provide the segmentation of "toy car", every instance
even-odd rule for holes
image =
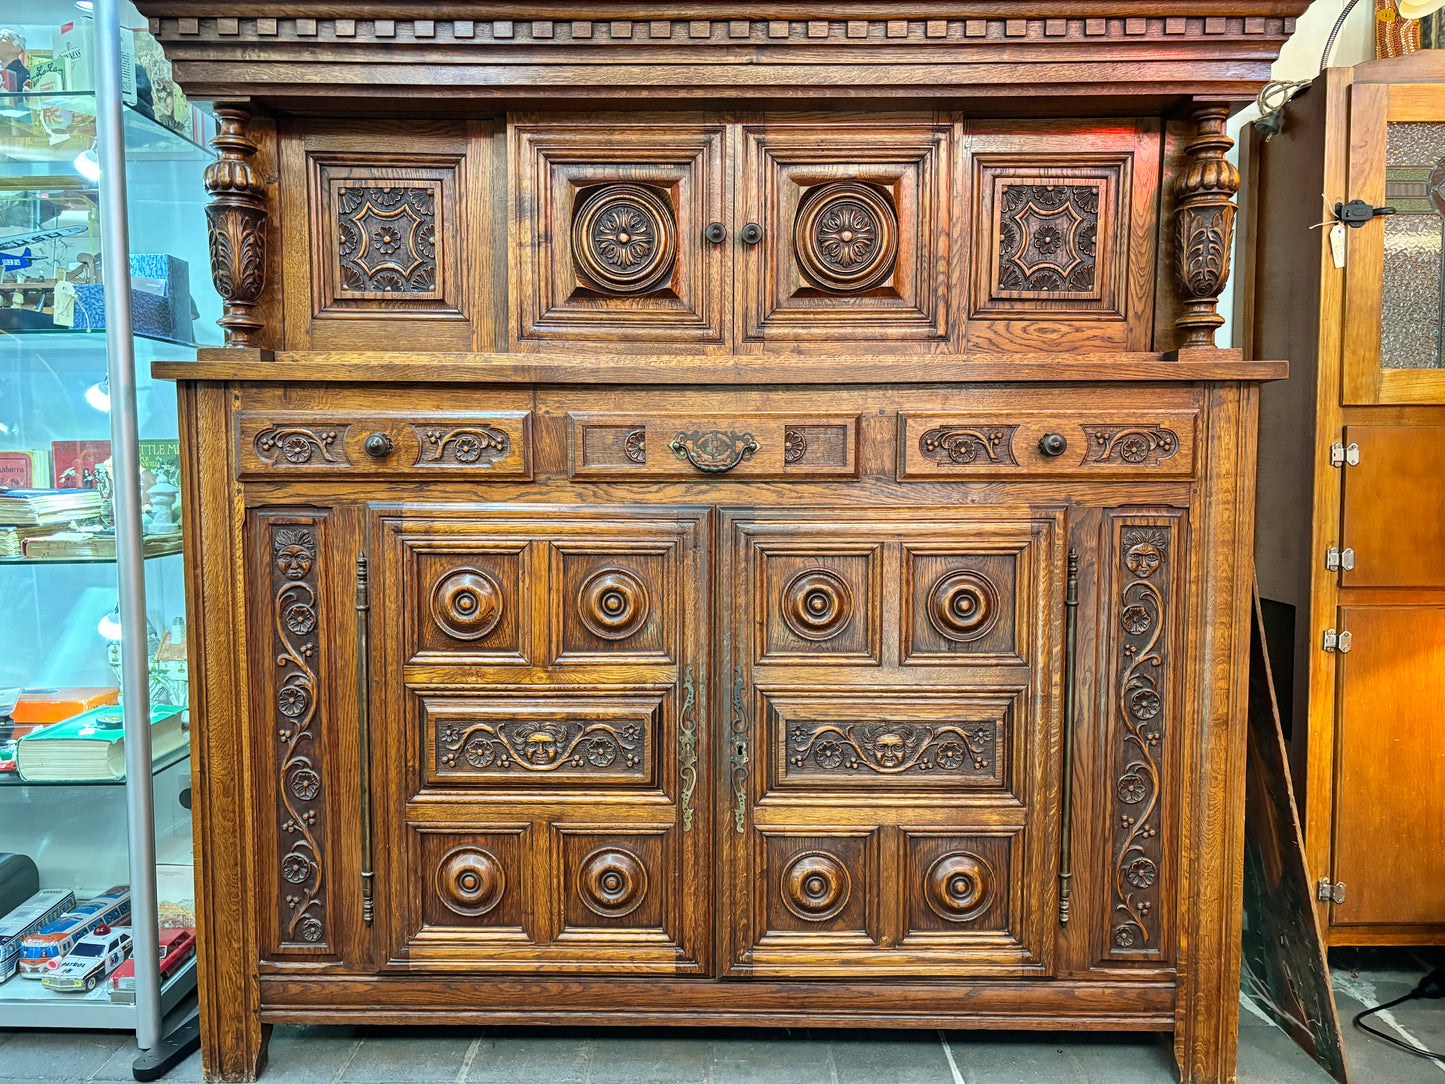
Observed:
[[[191,928],[174,928],[159,930],[159,972],[162,986],[179,971],[194,954],[196,946],[195,930]],[[135,961],[133,957],[120,965],[111,976],[111,1000],[116,1001],[130,1001],[134,999],[135,977]]]
[[[0,919],[0,982],[6,981],[16,973],[23,940],[54,922],[76,905],[74,895],[69,890],[47,889],[37,893],[25,903]]]
[[[80,938],[71,951],[55,968],[45,973],[41,981],[49,989],[61,991],[93,990],[107,974],[125,961],[131,950],[132,939],[130,928],[99,926],[95,931]]]
[[[54,970],[79,939],[101,925],[113,926],[128,923],[130,915],[130,893],[127,886],[116,886],[101,895],[83,903],[22,941],[19,972],[22,977],[40,979],[47,970]]]

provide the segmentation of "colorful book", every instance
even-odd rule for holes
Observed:
[[[16,724],[41,724],[64,721],[93,709],[118,703],[119,691],[116,686],[100,687],[71,687],[25,688],[10,715],[11,721]]]
[[[94,489],[96,484],[97,467],[111,458],[110,442],[106,440],[87,441],[54,441],[51,446],[55,487],[59,489]]]
[[[0,452],[0,490],[15,488],[44,488],[50,486],[50,452],[39,450],[13,450]]]
[[[17,766],[21,779],[34,782],[55,781],[93,781],[125,778],[125,757],[122,708],[115,706],[95,709],[21,739],[17,747]],[[185,708],[172,706],[156,706],[151,709],[152,758],[158,759],[187,744],[189,737]]]

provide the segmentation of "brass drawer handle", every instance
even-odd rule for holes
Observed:
[[[710,474],[726,473],[758,451],[760,447],[751,433],[738,433],[713,430],[704,431],[678,432],[668,446],[679,460],[685,459],[698,470]]]

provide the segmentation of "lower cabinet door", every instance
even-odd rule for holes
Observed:
[[[722,972],[773,977],[1044,975],[1051,974],[1057,857],[1058,741],[1065,547],[1063,513],[1019,508],[858,510],[723,511],[718,600],[723,667],[717,675],[721,786],[718,795]]]
[[[382,967],[678,974],[707,972],[712,963],[710,744],[707,721],[707,512],[688,508],[409,506],[373,506],[369,535],[374,567],[371,619],[373,766],[378,915],[390,948]]]

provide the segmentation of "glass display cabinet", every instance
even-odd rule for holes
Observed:
[[[179,95],[143,18],[123,4],[120,85],[123,151],[102,138],[107,98],[96,56],[103,41],[87,4],[31,0],[0,20],[0,524],[0,1027],[137,1029],[141,1047],[153,1046],[160,1016],[195,986],[194,959],[164,958],[195,943],[174,931],[194,926],[185,621],[176,395],[172,385],[149,376],[151,359],[220,339],[214,321],[221,311],[206,268],[202,175],[213,121]],[[134,882],[144,833],[154,833],[157,923],[131,921],[109,906],[45,941],[22,916],[26,902],[43,895],[33,912],[86,911],[86,901]],[[120,583],[127,529],[111,501],[121,459],[139,463],[141,531],[145,626],[126,615]],[[105,294],[129,272],[137,394],[112,400],[109,384]],[[144,817],[132,808],[138,787],[126,773],[124,709],[149,702],[154,797]],[[111,957],[98,968],[68,967],[98,917],[135,930],[135,959],[116,968]],[[129,252],[102,244],[107,169],[123,169]],[[123,679],[122,644],[144,643],[150,687]],[[160,961],[158,1006],[151,994],[158,984],[133,977],[145,954]],[[136,442],[133,456],[116,455],[115,434]],[[112,409],[128,415],[113,428]]]

